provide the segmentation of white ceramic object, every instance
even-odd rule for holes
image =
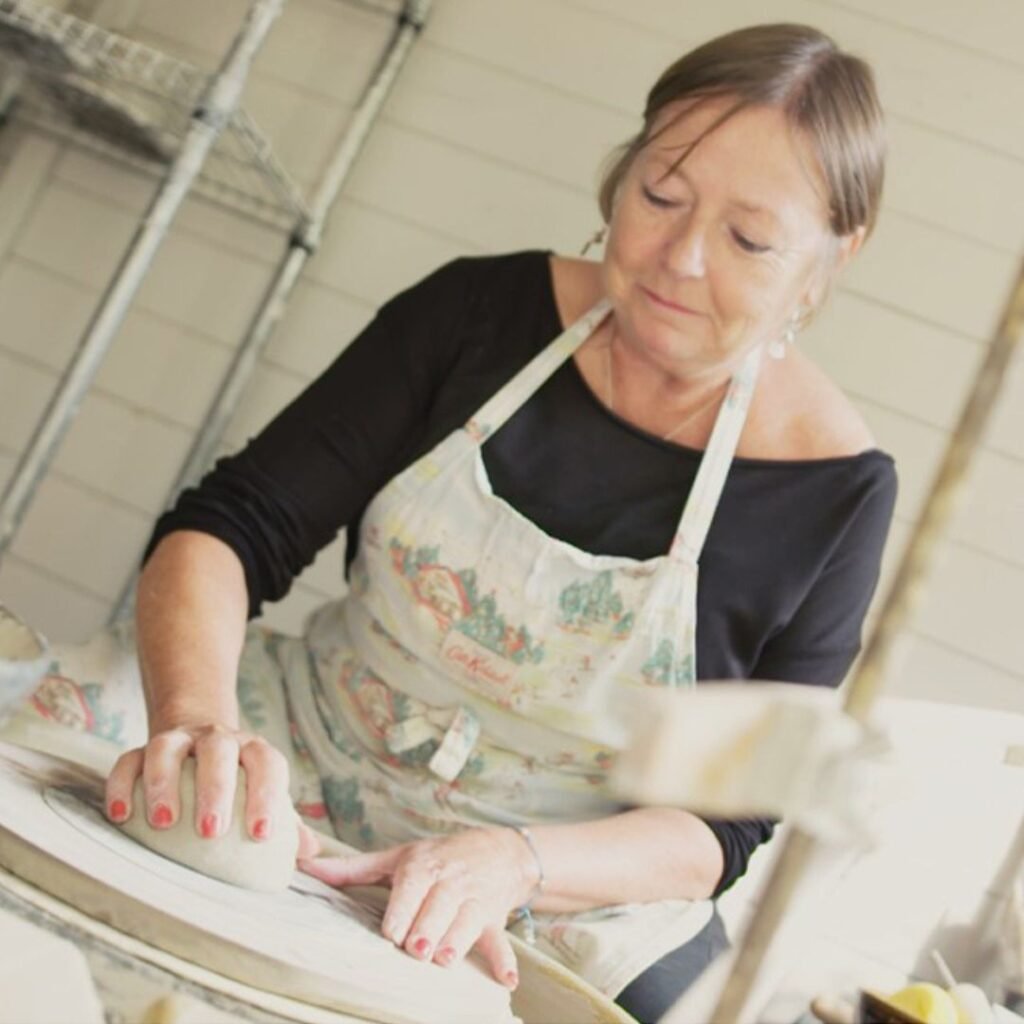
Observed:
[[[0,724],[5,719],[8,712],[31,692],[45,673],[50,661],[46,641],[6,608],[0,605]]]
[[[973,1024],[993,1024],[995,1018],[990,1004],[984,991],[978,986],[967,983],[959,983],[947,990],[956,1008],[959,1020],[969,1022]]]

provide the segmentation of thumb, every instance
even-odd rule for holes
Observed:
[[[339,887],[350,885],[372,885],[389,878],[395,868],[399,854],[400,846],[385,851],[360,854],[348,857],[331,857],[314,859],[299,859],[298,866],[302,871],[332,886]]]
[[[517,987],[519,980],[515,953],[507,933],[503,927],[493,926],[483,932],[475,945],[487,961],[495,978],[502,984],[511,990]]]

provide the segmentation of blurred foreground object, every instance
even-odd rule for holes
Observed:
[[[968,472],[1006,378],[1010,361],[1024,328],[1024,265],[1020,266],[995,331],[979,369],[916,526],[850,685],[846,688],[842,712],[864,729],[870,721],[874,704],[894,668],[897,642],[908,626],[922,594],[940,541],[963,491]],[[780,955],[774,947],[783,945],[784,920],[807,872],[812,869],[820,851],[816,836],[799,825],[787,833],[761,900],[744,931],[736,955],[728,957],[728,975],[715,965],[704,975],[726,980],[717,1004],[703,1007],[704,1019],[726,1024],[757,1019],[757,1000],[764,997],[763,964],[767,957]],[[685,1021],[698,1000],[689,992],[664,1019],[672,1024]],[[991,915],[984,915],[973,930],[980,938],[990,930]],[[1018,843],[1010,851],[1017,870],[1023,858]],[[986,795],[979,789],[974,798],[980,802]]]
[[[0,1010],[0,1024],[51,1024],[58,1021],[73,1021],[77,1024],[104,1024],[104,1014],[85,957],[71,942],[12,914],[0,910],[0,949],[4,950],[0,963],[0,991],[4,992]]]
[[[724,817],[778,816],[827,842],[851,842],[869,839],[868,809],[863,801],[874,798],[880,789],[868,781],[886,766],[890,746],[878,729],[857,722],[841,713],[840,697],[833,691],[785,683],[751,681],[708,683],[685,693],[652,691],[635,723],[635,741],[616,763],[615,784],[626,800],[651,804],[683,806],[695,812]]]

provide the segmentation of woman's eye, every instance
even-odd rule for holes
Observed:
[[[769,246],[759,244],[753,241],[739,232],[733,230],[733,235],[738,245],[744,250],[753,254],[761,254],[769,251]]]
[[[645,186],[642,186],[643,197],[652,205],[659,208],[666,208],[675,205],[674,201],[662,196],[658,195]]]

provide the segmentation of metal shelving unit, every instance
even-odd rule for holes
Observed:
[[[9,115],[38,129],[145,170],[163,173],[183,146],[196,111],[211,88],[213,76],[207,71],[62,11],[19,0],[0,0],[0,61],[7,65]],[[192,187],[206,198],[272,224],[289,226],[308,212],[299,189],[275,157],[271,145],[244,109],[231,110]]]
[[[7,76],[0,88],[0,109],[34,127],[159,174],[163,180],[92,319],[0,501],[0,556],[9,546],[179,206],[191,190],[233,210],[288,230],[285,249],[168,500],[200,473],[212,457],[258,359],[278,322],[305,263],[317,249],[326,219],[428,14],[430,0],[405,0],[400,8],[369,0],[342,0],[348,4],[394,17],[392,36],[315,193],[308,203],[276,159],[270,145],[238,103],[252,59],[286,0],[251,0],[248,15],[216,74],[211,74],[78,17],[23,0],[0,0],[0,70],[6,64]],[[131,582],[114,610],[116,615],[132,597]]]

